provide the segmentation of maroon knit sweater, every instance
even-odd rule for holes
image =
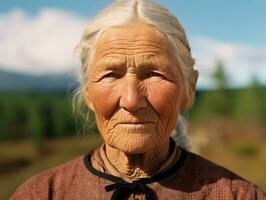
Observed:
[[[209,199],[214,200],[229,200],[233,199],[240,200],[266,200],[266,196],[264,192],[255,185],[247,181],[228,170],[201,157],[190,152],[186,152],[186,156],[184,161],[174,173],[162,180],[146,185],[155,192],[159,200],[205,200]],[[68,200],[107,200],[111,199],[113,191],[105,192],[105,186],[112,184],[111,181],[95,175],[88,170],[84,161],[84,156],[81,157],[45,171],[31,178],[21,185],[11,197],[10,200],[43,200],[50,199],[59,200],[63,199]],[[127,199],[146,199],[145,195],[141,193],[132,193]]]

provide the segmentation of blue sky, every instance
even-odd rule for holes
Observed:
[[[254,77],[258,78],[261,82],[266,83],[266,0],[233,0],[235,1],[224,0],[157,0],[155,1],[166,7],[176,15],[186,30],[192,47],[192,52],[198,61],[198,66],[202,76],[200,85],[208,87],[211,83],[209,76],[213,70],[213,66],[216,59],[224,60],[229,77],[233,77],[231,83],[237,86],[246,85]],[[75,34],[80,36],[81,28],[92,16],[94,16],[102,9],[112,2],[111,0],[59,0],[0,0],[0,25],[7,25],[11,23],[12,30],[17,30],[23,32],[23,28],[19,23],[26,23],[28,31],[32,29],[27,20],[33,24],[39,20],[49,23],[61,22],[64,18],[72,23],[80,32],[75,32]],[[25,68],[17,66],[14,62],[9,65],[7,61],[1,62],[0,58],[0,67],[23,71]],[[11,36],[7,36],[7,31],[2,28],[2,39],[6,45],[11,45],[9,41]],[[69,46],[64,48],[71,48],[70,41],[74,42],[77,38],[64,37],[69,40]],[[65,64],[65,68],[57,67],[62,70],[66,69],[72,64],[77,62],[69,61],[69,64]],[[37,63],[39,58],[28,58],[28,60],[33,60]],[[51,70],[38,70],[42,73],[51,72]],[[23,47],[16,47],[21,49],[28,45],[23,41]],[[71,19],[75,19],[80,26],[75,25],[75,21]],[[0,43],[1,41],[1,28],[0,30]],[[58,61],[58,65],[64,63]],[[234,77],[236,73],[240,77]],[[17,46],[13,41],[12,45]],[[49,28],[49,33],[53,35]],[[41,56],[46,59],[49,57]],[[50,20],[44,20],[45,17]],[[65,26],[68,25],[66,20]],[[43,66],[48,63],[44,62]],[[44,39],[49,41],[49,38]]]
[[[170,10],[178,17],[188,33],[188,35],[203,35],[223,40],[258,45],[266,45],[266,0],[233,0],[235,1],[227,0],[156,0],[161,4],[165,6]],[[109,0],[101,0],[97,1],[93,0],[7,0],[0,0],[0,12],[6,12],[14,8],[21,8],[31,14],[36,14],[41,9],[45,7],[49,7],[68,10],[75,12],[80,15],[89,19],[92,16],[96,15],[98,11],[109,5],[113,1]]]

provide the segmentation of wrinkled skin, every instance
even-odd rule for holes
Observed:
[[[151,26],[141,22],[133,22],[124,26],[109,28],[103,33],[95,46],[94,57],[89,73],[89,80],[87,88],[86,102],[90,109],[95,112],[98,128],[106,144],[107,155],[109,159],[117,168],[125,173],[134,173],[134,167],[141,171],[148,176],[156,170],[155,166],[159,166],[167,156],[170,135],[176,124],[180,111],[188,108],[193,98],[188,95],[185,89],[184,80],[173,56],[171,56],[172,48],[168,41],[158,30]]]

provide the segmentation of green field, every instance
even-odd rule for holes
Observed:
[[[37,152],[35,147],[32,142],[28,140],[24,140],[15,142],[11,142],[0,145],[0,155],[1,159],[0,164],[0,199],[7,199],[16,189],[21,183],[31,176],[39,172],[49,168],[87,153],[101,143],[101,140],[99,136],[94,135],[92,136],[80,136],[64,138],[56,139],[50,141],[46,141],[44,145],[44,149],[41,153]]]

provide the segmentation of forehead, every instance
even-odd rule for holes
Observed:
[[[137,57],[140,56],[146,56],[159,55],[169,57],[170,55],[170,45],[167,39],[155,28],[145,23],[135,22],[119,27],[113,27],[108,29],[104,31],[95,45],[94,51],[95,49],[94,59],[96,60],[101,59],[105,57],[111,56],[115,56],[119,55],[123,57],[122,55],[128,56],[133,55]]]

